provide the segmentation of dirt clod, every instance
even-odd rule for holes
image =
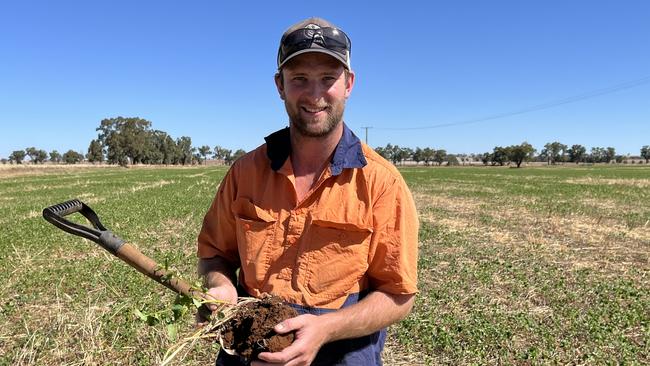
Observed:
[[[246,359],[255,359],[260,352],[278,352],[290,345],[294,340],[295,336],[293,332],[281,335],[276,333],[272,328],[280,322],[298,315],[295,309],[285,304],[278,297],[266,297],[257,302],[248,303],[241,306],[234,317],[225,323],[221,331],[222,346],[235,352]]]

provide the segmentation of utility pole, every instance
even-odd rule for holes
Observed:
[[[364,129],[365,129],[365,143],[368,144],[368,129],[372,128],[372,126],[366,126],[364,127],[360,127]]]

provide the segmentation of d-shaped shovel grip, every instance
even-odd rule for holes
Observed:
[[[44,219],[61,229],[67,232],[93,241],[137,270],[170,289],[180,294],[199,299],[205,299],[205,295],[181,279],[172,276],[158,265],[154,260],[141,253],[138,249],[124,241],[102,225],[97,215],[91,208],[81,201],[75,199],[44,208],[43,213]],[[94,227],[90,227],[69,221],[63,217],[75,213],[81,213]]]

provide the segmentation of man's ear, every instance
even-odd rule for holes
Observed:
[[[350,69],[346,82],[346,89],[345,98],[347,99],[350,95],[353,88],[355,79],[355,75],[353,71],[351,70]]]
[[[278,71],[274,76],[274,80],[279,94],[281,99],[285,101],[285,95],[283,82],[282,77],[280,74],[283,71]]]

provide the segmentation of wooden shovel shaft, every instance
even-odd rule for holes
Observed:
[[[180,294],[199,299],[205,299],[205,295],[200,291],[197,290],[181,279],[174,277],[170,277],[168,272],[161,268],[155,261],[141,253],[139,250],[129,243],[124,243],[115,254],[119,258],[142,273],[170,289]]]

